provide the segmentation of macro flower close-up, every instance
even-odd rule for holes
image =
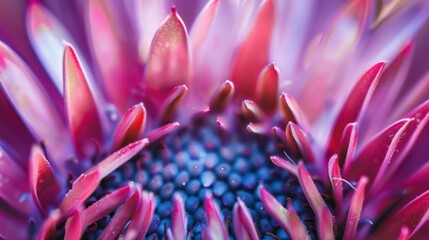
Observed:
[[[174,240],[197,239],[345,239],[429,239],[429,0],[103,0],[0,0],[0,239],[165,239]]]

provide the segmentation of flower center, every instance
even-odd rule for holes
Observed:
[[[184,200],[188,223],[188,231],[197,239],[201,238],[201,234],[205,221],[205,214],[203,205],[204,197],[207,191],[211,192],[219,207],[225,219],[230,234],[234,233],[232,221],[232,213],[233,207],[238,197],[244,202],[249,210],[261,236],[271,235],[286,238],[286,234],[265,210],[258,194],[258,187],[260,183],[284,206],[292,204],[309,230],[311,235],[314,228],[314,214],[308,203],[296,178],[291,176],[283,170],[271,163],[269,156],[283,154],[282,149],[274,138],[250,133],[246,130],[245,125],[237,122],[227,131],[219,128],[214,117],[205,117],[194,121],[188,127],[184,127],[165,139],[148,147],[137,157],[122,166],[102,181],[99,188],[87,202],[88,206],[106,194],[130,181],[140,183],[145,190],[153,192],[156,200],[156,209],[147,236],[157,235],[158,239],[163,239],[166,229],[170,227],[173,204],[173,194],[180,194]],[[96,226],[86,228],[85,236],[90,239],[99,236],[113,214],[98,221]]]

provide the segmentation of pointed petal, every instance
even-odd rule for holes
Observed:
[[[408,240],[410,237],[410,231],[408,227],[402,227],[398,237],[397,236],[396,240]]]
[[[183,100],[187,93],[188,89],[185,85],[182,85],[175,87],[167,97],[163,104],[162,109],[161,119],[160,122],[162,123],[166,123],[170,121],[174,118],[174,114],[175,114],[178,107]]]
[[[227,80],[221,86],[213,96],[210,103],[210,110],[216,112],[222,112],[231,100],[233,96],[234,92],[234,85],[231,81]]]
[[[260,124],[256,123],[249,123],[246,127],[247,130],[252,133],[262,135],[266,135],[270,133],[270,130],[267,124],[261,123]]]
[[[150,143],[154,142],[164,137],[172,132],[177,129],[180,125],[178,122],[174,122],[165,125],[161,127],[156,129],[147,136],[147,140],[148,138]]]
[[[250,100],[244,100],[242,103],[242,109],[244,113],[248,118],[251,122],[261,122],[265,115],[261,109],[260,109],[256,103]]]
[[[139,139],[140,136],[143,132],[145,128],[146,124],[147,117],[146,110],[143,104],[139,103],[140,104],[135,105],[126,112],[119,123],[115,133],[114,142],[115,150]]]
[[[64,95],[65,101],[71,133],[77,153],[82,157],[91,157],[97,152],[97,145],[102,143],[102,131],[97,108],[94,99],[83,72],[79,61],[74,49],[70,46],[66,46],[64,54]]]
[[[163,23],[161,27],[156,34],[152,42],[145,71],[145,82],[151,89],[159,91],[163,93],[169,92],[175,86],[188,83],[190,75],[191,63],[191,59],[187,33],[186,28],[182,20],[174,8],[170,14]]]
[[[228,238],[226,227],[223,220],[223,216],[218,207],[211,194],[207,194],[205,198],[204,205],[204,207],[206,215],[206,228],[204,232],[205,239],[212,240],[227,240]]]
[[[40,146],[34,145],[30,156],[29,167],[29,175],[30,185],[31,191],[41,210],[48,210],[48,207],[51,206],[56,205],[59,199],[59,195],[61,194],[61,186],[56,178],[52,168],[48,161],[45,157]]]
[[[171,227],[174,238],[174,240],[185,240],[187,236],[187,221],[185,209],[183,200],[181,196],[179,195],[175,195],[174,198],[172,218],[172,223]]]
[[[332,131],[328,146],[328,150],[325,156],[330,156],[338,151],[339,146],[341,139],[342,133],[347,124],[358,121],[360,115],[364,112],[367,105],[377,85],[383,69],[385,65],[385,62],[380,62],[371,67],[361,78],[352,89],[340,111],[337,118]]]
[[[365,198],[366,184],[368,183],[368,179],[365,177],[361,177],[358,184],[356,192],[355,191],[351,200],[350,206],[346,223],[345,233],[344,234],[343,239],[355,239],[358,225],[360,218],[363,205]]]
[[[294,176],[298,176],[298,170],[297,166],[290,162],[286,160],[281,158],[278,156],[273,156],[269,159],[275,164],[283,169]]]
[[[117,23],[113,21],[114,18],[104,0],[88,1],[87,23],[89,39],[92,46],[93,53],[95,58],[99,64],[102,77],[100,78],[106,91],[108,97],[119,109],[122,114],[129,107],[129,100],[132,96],[133,85],[135,87],[135,79],[139,79],[140,75],[136,57],[132,54],[135,49],[131,49],[125,44],[121,38],[121,27]]]
[[[83,229],[84,229],[97,221],[108,214],[112,212],[124,203],[128,198],[133,189],[134,185],[130,183],[122,187],[107,195],[90,206],[84,210],[83,210],[81,214],[82,218],[82,222],[81,224]]]
[[[295,99],[290,95],[286,93],[282,93],[279,103],[279,110],[285,124],[292,122],[296,124],[302,128],[305,128],[306,126],[303,113]]]
[[[68,219],[66,222],[65,229],[65,234],[64,239],[67,240],[74,240],[81,239],[82,235],[83,235],[84,229],[82,225],[82,220],[80,211],[77,211],[76,213],[69,218]]]
[[[37,236],[37,240],[55,239],[57,231],[56,233],[56,227],[60,220],[61,216],[60,211],[56,210],[55,210],[45,219]]]
[[[288,232],[292,239],[311,239],[307,232],[306,228],[302,222],[299,217],[295,212],[291,212],[286,209],[270,194],[265,189],[262,185],[259,187],[259,191],[261,198],[261,200],[265,209],[283,229]]]
[[[357,141],[358,137],[357,128],[357,124],[355,123],[351,123],[347,124],[342,135],[342,138],[339,147],[338,158],[338,162],[339,166],[344,170],[342,171],[348,171],[349,166],[356,150]]]
[[[69,153],[70,143],[68,139],[63,136],[67,136],[67,130],[65,124],[62,119],[52,101],[33,75],[30,70],[18,56],[8,47],[4,43],[0,42],[0,80],[1,86],[7,95],[17,112],[38,138],[45,142],[47,149],[54,160],[60,164],[57,165],[62,166],[67,154]]]
[[[310,143],[306,133],[297,125],[292,122],[288,123],[286,132],[290,131],[292,138],[293,136],[293,140],[291,139],[288,141],[294,141],[299,150],[300,153],[304,161],[308,163],[312,163],[315,162],[315,157]],[[287,139],[290,135],[287,134]]]
[[[136,187],[133,194],[118,211],[112,218],[107,226],[102,233],[99,238],[101,240],[116,239],[122,231],[127,223],[133,216],[136,212],[137,208],[141,202],[141,192],[139,187]]]
[[[305,195],[317,217],[318,221],[318,231],[320,239],[334,239],[333,218],[319,192],[315,184],[310,175],[305,168],[305,166],[300,162],[298,165],[298,179]]]
[[[275,0],[266,0],[263,1],[257,16],[255,22],[248,35],[238,50],[233,62],[230,79],[235,85],[237,90],[237,94],[241,99],[246,98],[254,99],[255,93],[255,88],[259,74],[265,65],[269,63],[269,52],[272,34],[275,22]]]
[[[268,115],[272,115],[277,107],[277,101],[279,85],[279,71],[274,63],[270,63],[263,68],[258,78],[256,88],[256,96],[255,101],[262,110]]]
[[[125,235],[125,240],[138,239],[143,239],[147,232],[149,228],[154,213],[155,207],[155,202],[154,198],[153,193],[143,192],[141,198],[142,198],[141,202],[136,211],[133,217]]]
[[[195,21],[191,31],[190,34],[190,41],[192,45],[193,53],[198,52],[200,48],[207,36],[210,28],[215,17],[217,13],[218,6],[220,1],[218,0],[212,0],[208,2],[207,2],[206,6],[203,8]]]
[[[381,224],[377,231],[371,235],[371,239],[393,239],[400,234],[400,232],[403,227],[407,227],[411,233],[410,234],[411,238],[420,228],[427,220],[429,216],[429,190],[416,198],[398,211],[392,215],[387,217]]]
[[[236,236],[240,236],[241,239],[246,240],[258,240],[259,238],[254,222],[247,207],[241,199],[238,199],[234,206],[233,212],[234,228],[236,235]]]
[[[339,164],[338,156],[334,154],[329,161],[328,166],[328,175],[333,193],[335,202],[336,212],[336,216],[340,216],[341,211],[343,202],[343,184],[341,180],[341,170]]]

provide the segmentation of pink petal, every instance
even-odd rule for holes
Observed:
[[[140,136],[145,129],[147,117],[146,110],[143,104],[139,103],[128,110],[122,118],[119,124],[115,134],[114,141],[114,145],[116,149],[124,146],[139,139]]]
[[[341,180],[341,170],[339,164],[338,155],[333,155],[335,156],[332,156],[328,163],[328,175],[333,192],[335,202],[336,212],[336,216],[340,216],[343,202],[343,184]]]
[[[305,195],[317,217],[319,238],[323,239],[334,239],[333,218],[327,207],[310,175],[305,168],[305,166],[300,162],[298,165],[298,179]]]
[[[253,98],[255,95],[255,87],[260,73],[264,66],[269,63],[269,49],[270,47],[272,34],[275,22],[275,0],[266,0],[263,1],[257,16],[255,22],[248,35],[238,50],[233,63],[230,78],[237,88],[237,93],[240,98]]]
[[[396,239],[397,240],[406,240],[410,239],[410,231],[408,227],[402,227],[399,235]]]
[[[270,133],[270,130],[268,124],[260,123],[261,124],[255,123],[249,123],[246,127],[247,130],[252,133],[262,135],[266,135]]]
[[[393,239],[399,235],[403,227],[407,227],[411,233],[410,234],[411,238],[420,228],[427,220],[429,216],[429,190],[416,198],[398,211],[397,211],[392,215],[387,217],[380,225],[375,233],[371,235],[371,239]]]
[[[240,237],[241,239],[246,240],[258,240],[259,236],[257,231],[253,220],[250,214],[248,209],[244,203],[241,199],[238,199],[234,206],[233,213],[235,235]]]
[[[341,109],[333,128],[330,139],[328,142],[328,150],[325,156],[330,156],[338,151],[341,139],[342,133],[347,124],[358,121],[360,115],[364,112],[367,105],[377,85],[383,69],[385,65],[385,62],[380,62],[371,67],[361,78],[352,89],[351,93],[350,93]]]
[[[190,51],[189,47],[187,31],[185,26],[182,20],[174,8],[173,8],[170,14],[163,23],[161,27],[156,34],[152,42],[145,71],[145,82],[151,89],[165,93],[170,91],[174,87],[178,85],[185,84],[189,81],[191,65]]]
[[[279,85],[279,71],[274,63],[270,63],[263,68],[257,80],[255,101],[263,110],[267,115],[272,115],[277,107],[277,100]]]
[[[132,195],[118,211],[112,218],[107,226],[102,233],[99,238],[101,240],[112,239],[116,239],[122,231],[127,223],[133,216],[136,212],[137,208],[141,202],[141,192],[139,187],[137,187]]]
[[[172,218],[172,223],[171,227],[173,236],[174,236],[174,240],[185,240],[187,236],[187,219],[183,200],[181,196],[175,194],[174,198]]]
[[[315,157],[310,143],[306,133],[297,125],[292,122],[289,122],[286,129],[287,135],[286,134],[287,139],[289,137],[289,141],[294,141],[299,150],[300,153],[304,161],[308,163],[312,163],[315,162]],[[289,136],[288,132],[291,132]],[[290,138],[291,136],[293,139]]]
[[[265,115],[261,109],[260,109],[256,103],[250,100],[244,100],[242,103],[242,109],[245,115],[248,117],[249,121],[254,122],[261,122]]]
[[[348,214],[346,224],[346,226],[343,238],[346,239],[355,239],[358,225],[360,218],[365,197],[366,186],[369,180],[365,177],[361,177],[358,184],[357,189],[354,193],[352,197]]]
[[[160,139],[164,137],[172,132],[177,129],[180,125],[178,122],[174,122],[165,125],[157,129],[156,129],[147,136],[147,140],[148,138],[150,143],[155,142]]]
[[[204,207],[206,215],[206,228],[204,231],[203,236],[204,234],[204,239],[213,240],[227,240],[228,236],[225,224],[224,223],[223,216],[218,207],[211,194],[207,194],[205,198]]]
[[[139,68],[137,62],[137,56],[134,55],[133,49],[129,49],[120,34],[122,34],[121,29],[113,19],[114,16],[110,13],[107,5],[104,0],[88,1],[88,33],[92,47],[93,53],[100,67],[102,77],[103,85],[110,100],[119,108],[120,112],[124,112],[129,106],[129,101],[132,96],[133,87],[135,86],[135,80],[140,78]]]
[[[126,240],[131,239],[143,239],[146,234],[153,216],[155,208],[155,201],[152,193],[143,192],[141,198],[141,202],[136,211],[128,227],[125,237]]]
[[[64,166],[63,162],[69,153],[70,143],[67,137],[67,130],[64,122],[48,95],[41,86],[24,62],[8,47],[4,43],[0,42],[0,80],[1,86],[7,95],[10,101],[20,116],[34,133],[37,137],[45,142],[47,149],[54,160],[60,166]]]
[[[292,163],[291,162],[281,158],[277,156],[273,156],[269,159],[275,164],[294,176],[298,176],[298,170],[297,166]]]
[[[219,3],[219,0],[212,0],[207,2],[206,6],[200,12],[192,27],[192,29],[190,35],[190,40],[192,47],[194,53],[199,52],[199,50],[204,42],[208,34],[210,28],[216,15]]]
[[[83,229],[84,229],[97,221],[108,214],[112,212],[125,202],[128,198],[133,189],[133,184],[128,184],[118,189],[99,200],[84,210],[83,210],[81,214],[82,218],[82,222],[81,224]]]
[[[286,125],[290,122],[292,122],[296,124],[302,128],[305,128],[306,126],[303,113],[295,99],[290,95],[286,93],[282,93],[281,98],[280,96],[279,107],[280,113]]]
[[[210,110],[216,112],[220,112],[224,110],[226,106],[227,107],[231,100],[234,93],[234,85],[231,81],[227,80],[221,86],[213,96],[211,99],[210,106]]]
[[[56,228],[61,218],[61,216],[60,211],[55,210],[48,217],[48,218],[44,220],[43,224],[37,235],[37,240],[55,239],[55,238],[57,234],[57,230]]]
[[[162,107],[161,118],[160,122],[162,123],[166,123],[173,119],[177,109],[180,104],[183,100],[187,93],[188,89],[185,85],[182,85],[175,87],[169,94],[164,102]]]
[[[76,240],[81,239],[82,235],[83,235],[84,229],[82,225],[82,220],[80,211],[77,211],[76,213],[69,218],[68,219],[66,222],[65,229],[65,234],[64,239],[67,240]]]
[[[340,144],[340,148],[338,154],[339,166],[344,169],[343,170],[343,171],[347,171],[350,166],[352,159],[354,156],[356,149],[357,142],[358,138],[357,125],[356,123],[348,123],[344,129],[344,130]]]
[[[268,193],[262,185],[259,187],[259,191],[261,198],[261,200],[265,209],[283,229],[288,232],[288,233],[292,239],[309,239],[309,236],[307,232],[306,228],[300,219],[298,215],[294,212],[289,211],[282,206],[272,195]]]
[[[102,143],[102,130],[97,108],[94,99],[83,72],[79,61],[74,49],[69,45],[65,47],[64,58],[64,96],[71,133],[77,153],[82,157],[91,157],[96,153],[98,145]]]
[[[32,193],[41,210],[48,210],[48,207],[58,204],[59,196],[62,192],[61,186],[56,178],[52,168],[48,161],[45,157],[40,146],[34,145],[30,156],[29,165],[29,182]]]

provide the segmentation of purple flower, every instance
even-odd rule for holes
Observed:
[[[426,147],[429,143],[429,63],[427,53],[429,2],[425,0],[403,1],[336,0],[324,1],[258,1],[161,1],[151,0],[129,1],[31,1],[6,2],[0,11],[0,223],[0,239],[144,239],[270,239],[423,239],[429,237],[429,167]]]

